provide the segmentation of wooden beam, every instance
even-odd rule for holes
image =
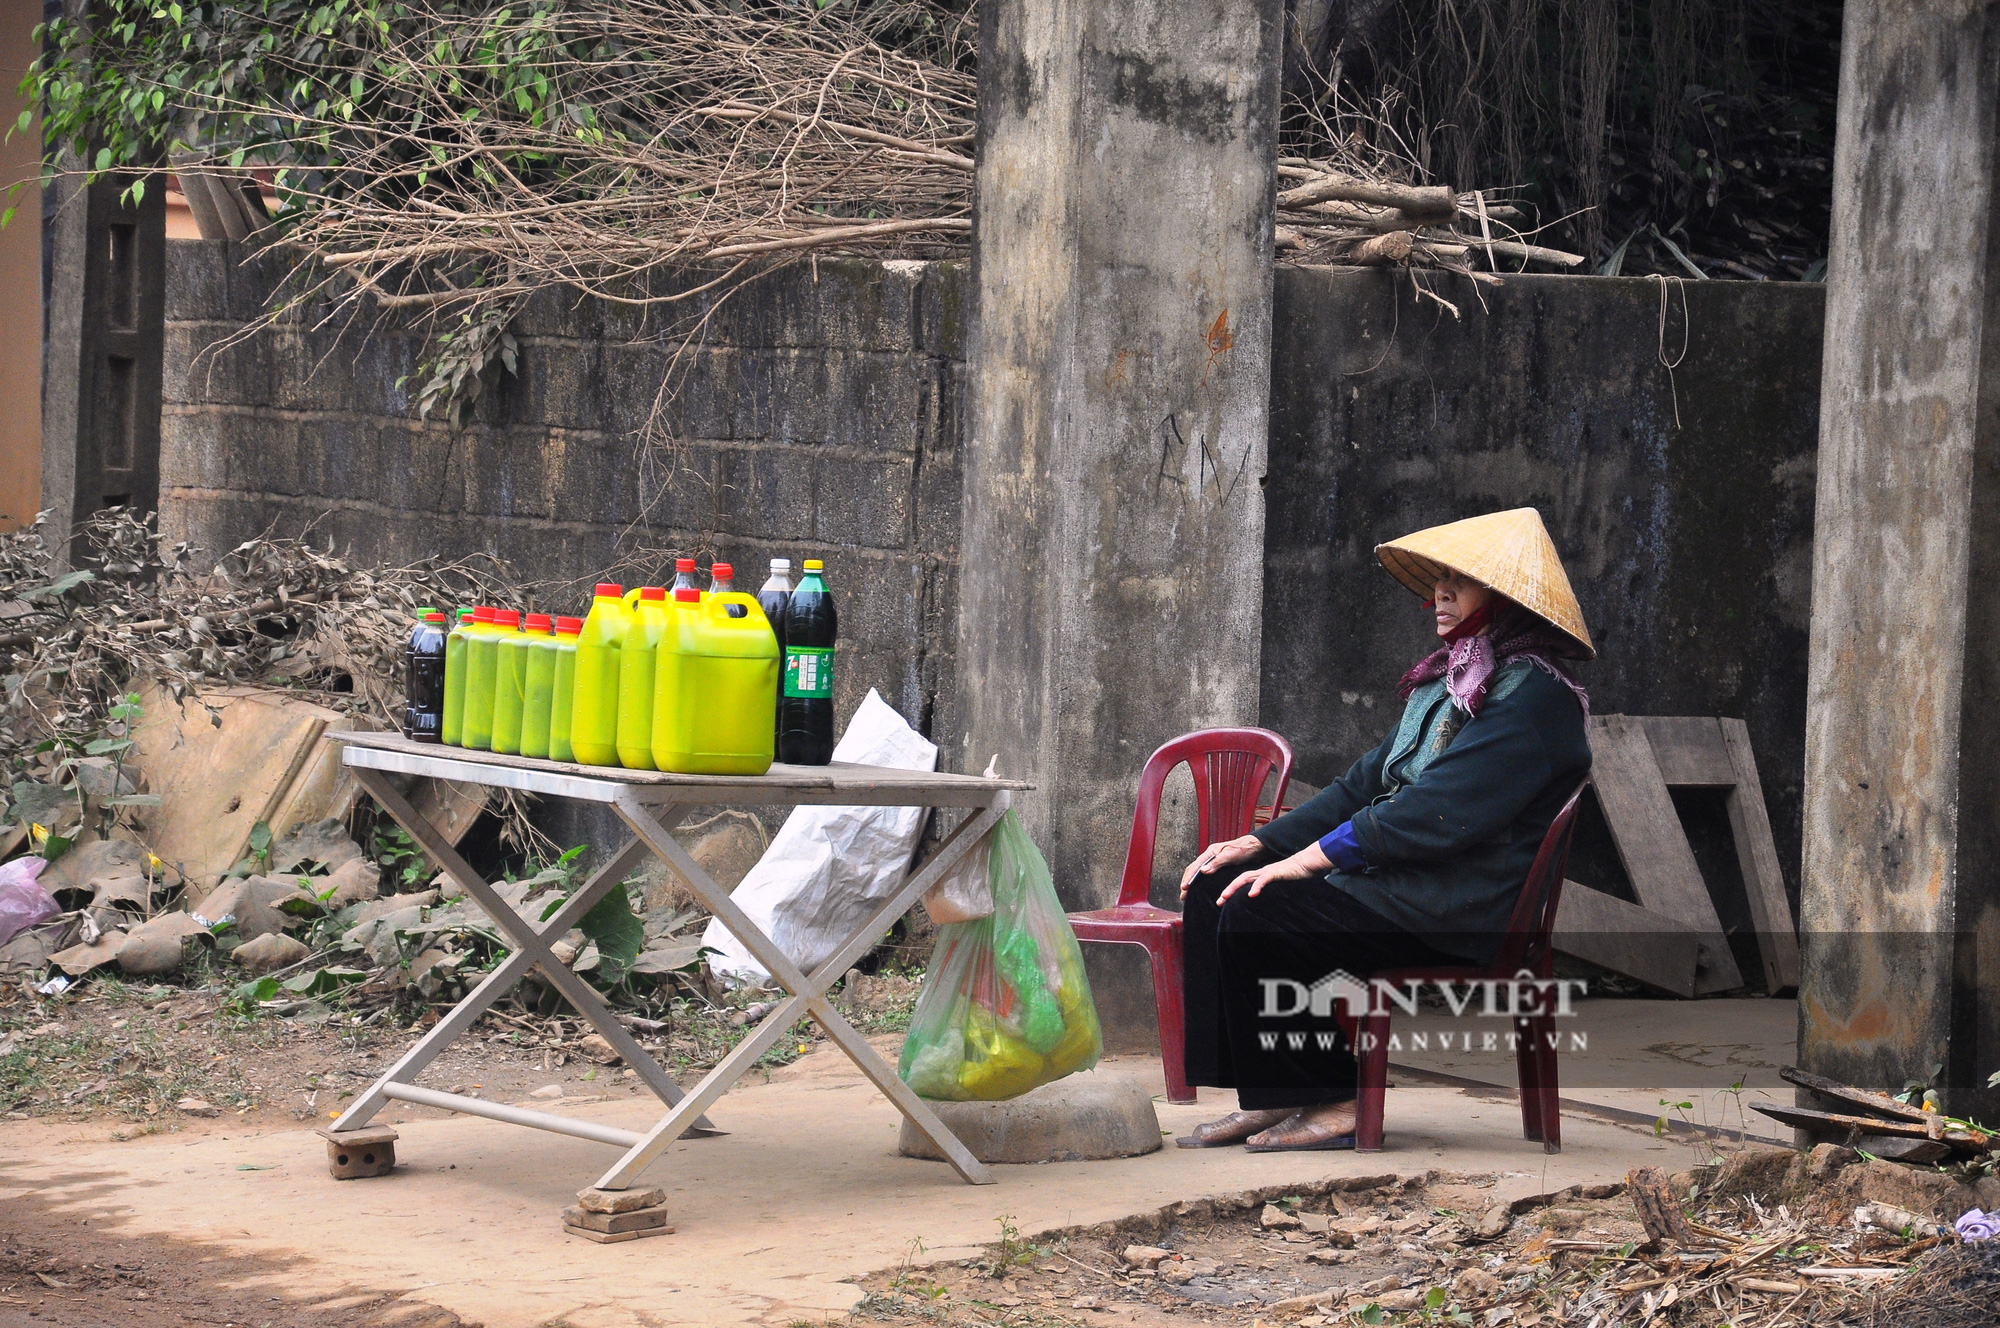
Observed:
[[[1689,925],[1567,879],[1558,903],[1553,940],[1556,950],[1680,997],[1691,998],[1697,994],[1699,934]]]
[[[1727,799],[1728,811],[1768,991],[1773,996],[1798,988],[1800,957],[1794,922],[1746,725],[1743,720],[1725,718],[1717,721],[1735,774],[1734,785]]]
[[[1664,783],[1670,786],[1695,787],[1732,787],[1739,781],[1725,744],[1719,719],[1706,716],[1685,717],[1645,716],[1635,717],[1645,730]]]
[[[1607,715],[1590,730],[1593,758],[1592,783],[1621,860],[1641,904],[1649,910],[1687,924],[1699,934],[1700,952],[1697,991],[1701,993],[1736,989],[1744,984],[1642,723],[1629,716]]]

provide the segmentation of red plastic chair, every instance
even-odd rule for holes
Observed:
[[[1151,906],[1150,902],[1160,802],[1166,777],[1181,763],[1188,764],[1195,788],[1198,814],[1198,852],[1215,842],[1239,837],[1251,831],[1266,778],[1275,766],[1277,777],[1272,808],[1282,807],[1293,759],[1290,745],[1278,734],[1258,728],[1215,728],[1196,731],[1168,741],[1150,756],[1142,772],[1118,902],[1110,908],[1068,915],[1079,941],[1142,945],[1151,961],[1161,1051],[1170,1103],[1192,1103],[1197,1097],[1184,1076],[1183,943],[1181,914]]]
[[[1511,980],[1524,968],[1543,981],[1553,976],[1553,930],[1577,810],[1583,786],[1579,785],[1549,828],[1527,876],[1501,948],[1491,964],[1395,970],[1374,975],[1391,983]],[[1525,1139],[1542,1142],[1546,1153],[1560,1152],[1559,1096],[1552,996],[1538,1002],[1534,1012],[1515,1016],[1516,1056]],[[1382,1150],[1389,1047],[1390,1013],[1386,1010],[1364,1014],[1349,1032],[1351,1044],[1360,1049],[1356,1134],[1356,1151],[1371,1152]]]

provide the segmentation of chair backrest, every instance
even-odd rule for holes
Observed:
[[[1198,851],[1217,841],[1249,834],[1265,781],[1275,766],[1277,776],[1273,807],[1282,806],[1294,753],[1282,736],[1267,730],[1245,727],[1201,729],[1170,740],[1150,755],[1141,775],[1119,899],[1121,905],[1147,903],[1151,888],[1160,805],[1166,777],[1180,764],[1187,763],[1194,783],[1198,815]]]
[[[1539,966],[1552,952],[1552,935],[1578,808],[1587,781],[1576,788],[1550,826],[1527,875],[1493,967],[1511,972],[1523,967],[1539,972]]]

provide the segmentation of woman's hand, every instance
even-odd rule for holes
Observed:
[[[1247,893],[1254,898],[1270,881],[1303,879],[1324,874],[1332,869],[1332,864],[1316,843],[1279,862],[1241,875],[1219,893],[1218,906],[1240,890],[1247,888]]]
[[[1212,844],[1187,866],[1181,879],[1180,894],[1184,900],[1190,886],[1197,875],[1216,870],[1247,860],[1263,851],[1262,843],[1253,835],[1246,835],[1233,840]]]

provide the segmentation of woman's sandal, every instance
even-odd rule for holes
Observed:
[[[1279,1124],[1252,1136],[1245,1144],[1246,1152],[1320,1151],[1351,1150],[1355,1148],[1355,1135],[1351,1127],[1346,1132],[1338,1132],[1332,1125],[1306,1120],[1303,1112],[1294,1114]]]
[[[1188,1135],[1179,1137],[1175,1141],[1179,1148],[1219,1147],[1240,1143],[1249,1137],[1289,1119],[1293,1112],[1287,1109],[1255,1111],[1234,1111],[1216,1120],[1197,1125]]]

